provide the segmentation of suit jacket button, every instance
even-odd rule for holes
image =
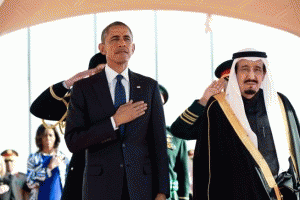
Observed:
[[[120,164],[121,169],[124,165],[122,164]]]
[[[122,147],[125,148],[127,146],[124,144],[122,144]]]

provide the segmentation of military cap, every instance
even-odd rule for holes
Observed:
[[[94,55],[90,60],[88,69],[91,69],[95,68],[100,64],[105,64],[107,63],[106,58],[106,56],[100,53],[98,53]]]
[[[15,160],[16,157],[18,157],[18,153],[14,150],[10,149],[8,149],[4,151],[1,153],[1,157],[2,155],[5,161],[10,161]]]
[[[217,67],[215,71],[215,75],[217,78],[221,78],[224,74],[229,74],[230,72],[231,67],[233,62],[233,60],[228,60],[222,63]]]

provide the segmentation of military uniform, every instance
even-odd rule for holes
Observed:
[[[19,173],[11,175],[6,174],[4,178],[2,179],[2,183],[8,185],[9,187],[9,191],[5,193],[0,195],[0,200],[19,200],[28,199],[29,194],[30,190],[27,186],[26,181],[26,175],[23,173],[19,172]]]
[[[30,189],[28,188],[26,179],[27,179],[26,175],[23,173],[19,172],[15,173],[13,169],[14,168],[11,168],[12,172],[7,172],[3,178],[1,178],[1,180],[0,184],[7,185],[9,186],[9,190],[6,192],[0,195],[0,200],[25,200],[29,198]],[[18,157],[18,153],[14,150],[9,149],[4,151],[1,154],[6,162],[16,162],[16,158]]]
[[[195,123],[200,116],[204,113],[205,107],[199,103],[199,100],[196,100],[193,105],[184,111],[173,124],[172,126],[172,130],[175,134],[181,138],[187,139],[189,140],[193,140],[197,139],[190,130],[189,128]],[[215,75],[218,79],[223,78],[228,81],[228,77],[230,73],[230,69],[233,62],[233,60],[227,60],[219,65],[216,69],[215,71]],[[193,169],[194,161],[194,157],[193,159],[189,161],[192,162],[189,167]],[[192,199],[194,197],[192,190],[189,195],[189,199]],[[191,190],[195,189],[193,180],[191,180],[191,186],[194,187],[189,189]],[[180,126],[176,127],[175,128],[174,123],[180,123]],[[184,135],[177,134],[177,132],[184,132]],[[195,179],[193,175],[191,175],[191,179]],[[194,173],[195,175],[195,170],[189,170]],[[178,128],[179,130],[175,129]],[[172,136],[175,138],[177,137]]]
[[[188,160],[188,155],[186,141],[182,139],[176,137],[171,134],[169,126],[168,128],[167,126],[167,143],[168,151],[167,149],[169,160],[169,165],[170,187],[170,196],[169,200],[188,199],[189,199],[189,188],[190,184],[189,183]]]

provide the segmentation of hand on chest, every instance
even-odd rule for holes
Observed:
[[[93,122],[104,120],[112,116],[116,113],[118,106],[116,106],[117,101],[116,100],[115,94],[112,94],[108,87],[101,87],[103,88],[98,88],[94,90],[92,95],[86,95],[92,97],[85,102],[88,107],[88,116],[92,123]],[[152,99],[153,92],[149,86],[141,84],[136,83],[136,84],[131,83],[129,87],[127,92],[125,92],[126,96],[126,103],[132,99],[133,103],[141,101],[145,102],[147,104],[147,108],[144,115],[139,118],[147,118],[151,109]],[[119,105],[123,105],[124,102]]]

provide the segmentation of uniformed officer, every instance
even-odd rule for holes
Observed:
[[[15,150],[10,149],[3,151],[0,156],[3,156],[6,166],[6,173],[3,179],[4,184],[8,184],[9,188],[8,192],[5,193],[0,195],[0,200],[27,200],[29,197],[30,190],[27,186],[26,181],[26,176],[24,173],[16,171],[16,166],[17,160],[19,155],[18,154]]]
[[[230,73],[230,69],[232,65],[233,60],[228,60],[223,62],[219,65],[218,66],[215,71],[215,76],[219,79],[214,81],[206,88],[206,89],[202,96],[199,100],[198,102],[200,105],[200,109],[199,113],[194,113],[187,109],[180,115],[180,119],[182,123],[187,125],[188,126],[196,121],[197,116],[201,115],[210,97],[220,92],[225,89],[227,84],[229,75]],[[191,180],[190,184],[191,186],[190,190],[192,190],[193,184],[193,167],[190,167]],[[191,157],[193,157],[193,150],[189,152],[191,152]],[[190,200],[192,197],[192,192],[190,195]],[[190,160],[191,163],[194,160]]]
[[[189,188],[190,184],[189,182],[188,159],[188,153],[186,141],[182,139],[176,137],[171,134],[169,126],[166,129],[167,141],[169,164],[170,187],[170,198],[167,200],[189,199]],[[161,85],[159,85],[159,89],[162,97],[163,104],[167,103],[168,97],[168,93],[166,89]]]

